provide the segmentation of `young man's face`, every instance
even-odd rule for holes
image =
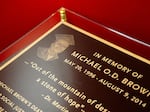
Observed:
[[[50,47],[52,47],[50,48],[54,50],[54,52],[59,53],[63,52],[69,45],[70,44],[66,41],[64,40],[57,40],[56,42],[52,43]]]

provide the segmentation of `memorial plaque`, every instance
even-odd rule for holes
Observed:
[[[20,53],[15,57],[11,63],[6,63],[1,66],[0,79],[0,112],[150,112],[150,82],[149,84],[150,75],[150,61],[134,54],[113,44],[91,34],[66,22],[59,22],[52,31],[47,32],[35,42]]]

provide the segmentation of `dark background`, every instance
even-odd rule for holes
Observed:
[[[32,29],[38,24],[48,17],[50,15],[63,6],[93,20],[99,23],[109,27],[126,34],[144,42],[149,44],[150,42],[150,34],[149,30],[150,22],[149,23],[150,18],[149,14],[150,10],[148,0],[115,0],[108,0],[110,1],[102,0],[49,0],[12,0],[14,1],[6,0],[2,0],[0,3],[0,51],[6,48]],[[138,52],[142,52],[142,49],[139,49]],[[148,57],[148,53],[146,53],[146,57]],[[119,39],[118,42],[119,44]]]

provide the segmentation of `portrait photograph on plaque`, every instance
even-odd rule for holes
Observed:
[[[134,44],[136,42],[124,38],[123,36],[111,31],[111,30],[90,20],[85,17],[65,8],[60,8],[57,12],[53,14],[11,46],[5,51],[3,51],[0,57],[1,62],[0,69],[0,112],[150,112],[150,85],[149,81],[150,77],[150,61],[148,58],[138,54],[130,49]],[[125,42],[129,42],[129,49],[125,49],[120,45]],[[118,44],[113,41],[121,38],[122,42]],[[144,49],[148,49],[143,45],[138,45]],[[103,36],[107,36],[104,40]],[[110,37],[114,37],[112,41]]]

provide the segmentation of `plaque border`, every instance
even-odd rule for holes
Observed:
[[[93,34],[82,29],[74,25],[69,23],[70,22],[63,22],[63,24],[76,30],[88,36],[90,36],[90,37],[95,39],[100,42],[104,43],[104,44],[116,49],[117,50],[121,51],[121,52],[133,57],[134,58],[135,58],[148,64],[150,64],[150,60],[147,59],[143,57],[132,52],[117,45],[102,38]]]
[[[59,9],[60,13],[60,21],[55,25],[43,34],[41,36],[37,37],[37,39],[27,46],[22,50],[16,54],[16,55],[9,59],[0,66],[0,72],[3,69],[18,58],[19,57],[27,51],[37,43],[40,41],[46,36],[57,28],[61,25],[63,24],[77,31],[79,31],[79,32],[84,34],[100,42],[104,43],[104,44],[109,46],[117,50],[121,51],[121,52],[126,54],[127,55],[132,56],[132,57],[137,59],[148,64],[150,64],[150,60],[147,59],[128,50],[115,44],[104,39],[99,36],[97,36],[83,29],[79,28],[79,27],[74,25],[69,22],[67,22],[67,19],[65,13],[65,8],[61,8]]]

